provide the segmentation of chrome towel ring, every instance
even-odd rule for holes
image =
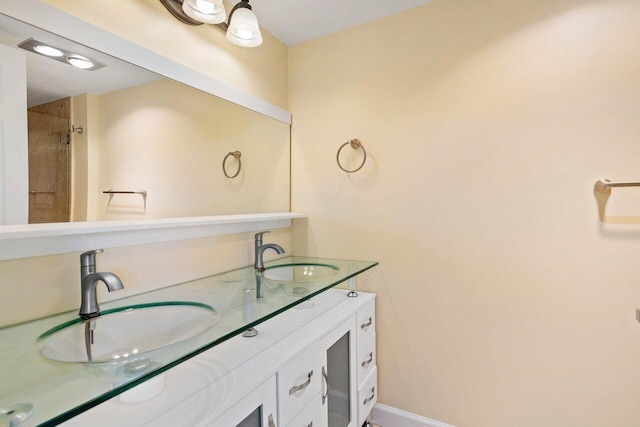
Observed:
[[[239,151],[232,151],[234,152],[229,152],[224,158],[222,163],[222,167],[224,175],[228,178],[234,178],[238,176],[241,170],[241,152]],[[234,175],[229,175],[229,173],[227,173],[226,167],[226,163],[227,159],[231,156],[238,160],[238,165],[237,170]]]
[[[347,173],[353,173],[359,171],[366,164],[367,154],[365,149],[361,142],[357,139],[352,139],[341,145],[337,152],[336,159],[338,165],[340,169]],[[345,146],[349,145],[355,150],[361,148],[363,152],[364,156],[361,164],[357,168],[352,170],[348,170],[343,167],[340,162],[340,153]]]

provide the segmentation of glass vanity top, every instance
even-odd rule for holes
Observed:
[[[292,257],[286,257],[267,263],[262,278],[264,298],[259,301],[255,298],[255,272],[252,266],[101,304],[101,317],[84,321],[79,318],[76,310],[25,323],[0,329],[0,412],[25,403],[33,405],[33,425],[56,425],[107,400],[228,339],[327,290],[344,281],[375,266],[378,262]]]

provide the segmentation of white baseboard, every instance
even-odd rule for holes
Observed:
[[[372,410],[372,417],[371,422],[382,427],[455,427],[445,423],[420,416],[382,404],[377,403]]]

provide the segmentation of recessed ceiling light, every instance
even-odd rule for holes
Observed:
[[[94,65],[91,61],[86,58],[83,57],[78,55],[74,55],[74,56],[67,57],[67,61],[72,65],[78,68],[83,69],[89,69],[93,67]]]
[[[44,56],[51,59],[88,71],[94,71],[104,67],[104,64],[94,59],[88,58],[73,51],[63,48],[55,47],[48,43],[46,43],[30,38],[19,44],[18,47],[33,53]]]
[[[58,49],[55,48],[47,45],[41,44],[43,45],[37,45],[33,47],[34,50],[39,53],[47,56],[54,57],[60,57],[64,55],[64,53]]]

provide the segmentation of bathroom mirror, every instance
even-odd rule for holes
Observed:
[[[28,193],[29,223],[78,221],[149,219],[215,215],[281,212],[289,210],[290,149],[288,124],[120,60],[0,14],[0,43],[5,46],[0,52],[8,52],[24,61],[27,85],[28,149],[28,183],[7,181],[12,188],[25,188]],[[66,59],[75,54],[105,66],[92,71],[76,68],[67,63],[17,46],[30,39],[61,49]]]

